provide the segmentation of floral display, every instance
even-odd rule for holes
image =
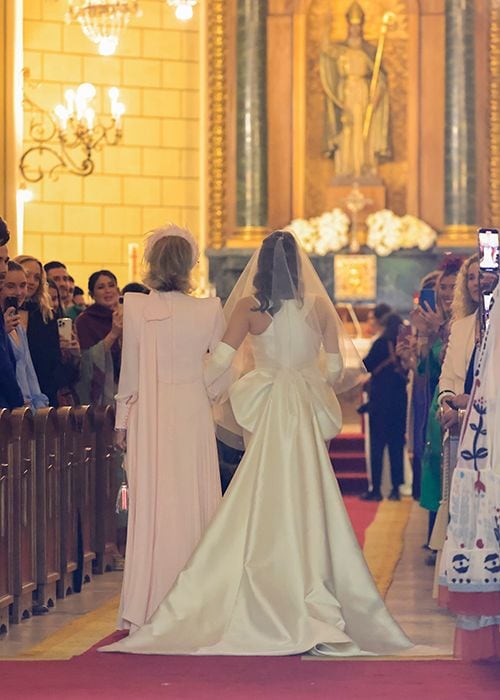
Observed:
[[[378,256],[387,256],[396,251],[403,249],[417,248],[422,251],[432,248],[437,239],[436,231],[423,221],[411,215],[398,216],[389,209],[384,209],[371,214],[366,218],[367,234],[366,245],[374,251]],[[331,211],[310,219],[294,219],[287,228],[293,231],[303,247],[307,252],[323,256],[331,252],[336,253],[349,245],[350,239],[349,231],[351,223],[347,214],[338,207]]]
[[[336,208],[331,211],[310,219],[296,219],[292,221],[289,227],[296,235],[304,249],[309,253],[315,253],[319,255],[325,255],[330,252],[337,252],[349,244],[349,233],[350,221],[348,216],[340,208]]]
[[[430,249],[435,243],[437,238],[436,232],[423,221],[411,215],[399,217],[390,210],[384,209],[367,216],[366,223],[368,231],[366,245],[374,250],[377,255],[386,256],[400,249],[417,248],[422,251]]]

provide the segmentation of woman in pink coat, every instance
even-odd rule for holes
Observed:
[[[151,289],[151,294],[130,293],[125,296],[122,362],[117,399],[116,440],[118,446],[125,448],[130,500],[126,557],[119,618],[120,628],[134,628],[143,625],[155,610],[185,565],[220,502],[221,493],[215,437],[210,404],[203,380],[203,364],[207,354],[222,338],[225,323],[219,298],[197,299],[189,295],[191,269],[198,259],[198,247],[191,233],[172,224],[153,231],[146,243],[145,258],[148,268],[145,281]]]

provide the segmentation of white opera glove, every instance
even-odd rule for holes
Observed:
[[[116,403],[115,414],[115,430],[126,430],[127,428],[130,409],[133,403],[137,402],[137,395],[135,392],[132,396],[125,396],[118,395],[115,396]]]
[[[204,381],[209,397],[214,399],[229,387],[231,380],[229,369],[236,351],[232,346],[220,340],[212,353],[208,357],[205,363],[204,370]]]
[[[326,357],[326,378],[328,383],[332,385],[339,379],[342,373],[343,369],[343,359],[341,353],[325,353]]]

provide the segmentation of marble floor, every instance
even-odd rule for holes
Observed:
[[[405,536],[405,543],[402,557],[397,567],[394,579],[386,598],[389,609],[416,645],[416,654],[427,656],[450,656],[452,652],[454,627],[453,618],[438,607],[432,596],[433,569],[423,563],[428,553],[421,547],[426,535],[427,521],[426,512],[414,503]],[[86,585],[81,593],[58,601],[55,609],[47,614],[24,621],[20,624],[11,626],[9,634],[0,636],[0,658],[12,658],[27,650],[79,616],[85,615],[103,604],[119,592],[122,576],[121,572],[111,572],[101,576],[96,576],[90,584]]]
[[[85,585],[81,593],[71,595],[64,599],[57,600],[56,607],[46,614],[28,619],[16,625],[11,625],[8,634],[0,636],[0,659],[5,657],[12,658],[26,651],[73,620],[90,612],[99,607],[119,592],[122,578],[122,572],[109,572],[103,575],[94,577],[90,583]]]
[[[427,512],[414,502],[406,530],[403,553],[397,567],[393,581],[386,597],[386,604],[408,636],[418,646],[409,654],[439,656],[451,656],[453,652],[454,618],[445,610],[439,608],[432,596],[434,568],[425,564],[425,560],[428,555],[428,550],[421,548],[427,536]]]

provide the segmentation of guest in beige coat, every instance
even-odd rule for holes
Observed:
[[[458,422],[458,408],[466,408],[472,383],[474,369],[475,349],[479,340],[479,323],[477,310],[479,303],[479,262],[478,255],[473,255],[462,264],[457,279],[452,307],[452,325],[439,381],[439,403],[443,410],[443,414],[441,422],[444,428],[450,428]]]

